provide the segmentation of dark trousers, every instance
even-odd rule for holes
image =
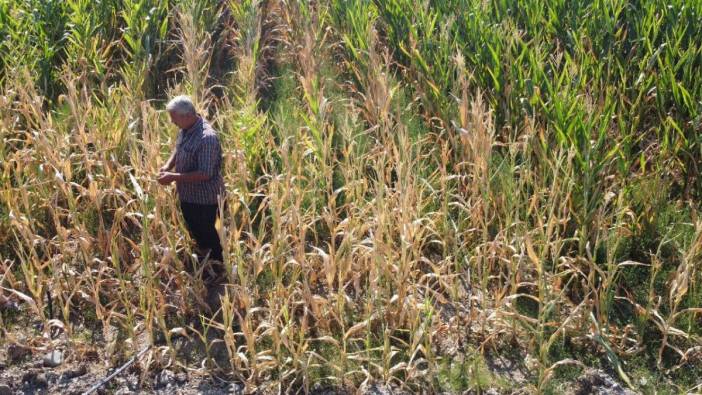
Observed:
[[[218,233],[215,227],[215,222],[218,216],[218,204],[206,205],[190,203],[181,201],[180,204],[181,210],[186,223],[187,228],[192,239],[196,241],[198,247],[203,255],[200,259],[210,251],[209,259],[223,262],[222,249]],[[217,265],[214,269],[219,272],[222,268],[221,265]]]

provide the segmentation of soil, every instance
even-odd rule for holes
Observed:
[[[43,366],[43,354],[35,353],[30,357],[10,365],[5,362],[0,364],[0,395],[11,394],[82,394],[111,374],[115,368],[97,360],[80,360],[70,358],[59,366],[54,368]],[[214,376],[201,371],[172,367],[151,370],[146,374],[142,375],[144,362],[150,357],[147,352],[141,360],[125,370],[95,392],[101,394],[122,394],[143,393],[166,394],[232,394],[259,393],[255,390],[249,389],[235,379]],[[590,394],[609,395],[632,395],[636,393],[622,387],[611,376],[599,370],[588,369],[572,382],[561,387],[567,394],[574,395]],[[408,392],[394,386],[375,383],[365,385],[357,391],[347,389],[315,385],[311,389],[313,394],[358,394],[371,395],[408,394]],[[514,379],[515,389],[488,389],[480,392],[486,394],[527,394],[518,384],[524,379],[521,370],[510,362],[501,364],[491,360],[491,370],[502,377]],[[180,345],[175,346],[182,352],[191,352],[198,346],[182,340]],[[8,346],[2,351],[6,359]],[[509,370],[511,365],[515,371]]]
[[[170,364],[165,339],[158,331],[149,337],[141,322],[133,342],[123,339],[116,327],[90,330],[77,324],[71,341],[63,331],[43,331],[41,321],[32,321],[19,309],[12,314],[20,318],[13,322],[11,327],[3,328],[3,336],[0,340],[0,395],[11,394],[82,394],[103,381],[117,369],[126,364],[138,351],[148,349],[140,358],[98,389],[95,393],[104,394],[121,394],[144,393],[167,394],[229,394],[244,393],[245,387],[238,380],[223,373],[220,377],[212,374],[215,370],[201,368],[205,353],[204,343],[191,332],[188,337],[173,335],[172,340],[178,361],[182,361],[183,365]],[[210,354],[217,365],[224,367],[229,366],[226,350],[221,342],[215,342],[210,348]],[[219,336],[216,330],[210,330],[206,336],[209,344]],[[207,297],[214,299],[215,294],[222,287],[213,287],[213,292]],[[198,326],[194,319],[191,325]]]
[[[83,361],[73,358],[56,367],[45,367],[42,353],[36,353],[21,362],[10,365],[0,363],[0,395],[5,385],[12,394],[82,394],[102,381],[114,371],[115,367],[111,367],[94,360]],[[160,394],[229,394],[243,393],[244,386],[233,380],[223,379],[196,371],[190,371],[180,368],[174,368],[149,371],[146,375],[142,375],[144,361],[151,357],[145,354],[141,361],[134,364],[119,374],[99,389],[96,393],[113,394],[130,394],[140,392]]]
[[[141,350],[148,349],[140,358],[98,389],[97,394],[122,394],[143,393],[166,394],[220,394],[277,393],[277,388],[247,388],[230,369],[227,351],[218,331],[212,328],[205,334],[211,358],[208,368],[202,367],[206,356],[205,343],[190,331],[180,331],[171,338],[177,363],[171,363],[172,358],[163,336],[157,331],[150,337],[140,324],[134,341],[122,340],[116,328],[86,330],[78,326],[72,341],[61,331],[52,331],[50,336],[43,332],[39,321],[20,320],[10,328],[3,328],[4,338],[0,338],[0,394],[82,394],[103,381],[117,369],[124,365]],[[503,355],[489,351],[485,356],[486,367],[493,378],[498,378],[502,383],[499,387],[483,389],[480,394],[527,394],[530,373],[523,362],[525,356],[520,354]],[[633,395],[632,391],[625,389],[611,376],[601,370],[585,369],[579,377],[559,387],[559,392],[573,395],[590,394]],[[310,389],[312,394],[361,394],[365,395],[408,394],[405,388],[371,381],[355,389],[314,384]],[[463,323],[449,319],[452,323],[436,340],[437,352],[449,358],[461,358],[464,340],[457,335]],[[216,306],[217,295],[223,292],[222,287],[212,287],[207,297],[210,306]],[[54,350],[60,353],[56,367],[45,358]]]

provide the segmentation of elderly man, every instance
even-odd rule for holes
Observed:
[[[199,259],[209,252],[209,260],[218,261],[211,265],[217,275],[222,274],[222,249],[215,225],[220,197],[224,197],[224,184],[220,169],[222,161],[222,152],[216,131],[197,112],[190,98],[186,96],[176,96],[166,106],[172,122],[180,128],[175,148],[165,165],[159,169],[158,183],[166,186],[175,180],[181,210],[191,237],[195,240],[200,251]]]

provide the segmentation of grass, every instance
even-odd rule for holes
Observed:
[[[243,381],[249,391],[309,392],[316,383],[350,389],[380,381],[408,390],[457,391],[518,386],[532,392],[556,391],[579,376],[585,366],[603,368],[635,391],[698,391],[701,299],[700,134],[699,4],[681,1],[547,1],[522,4],[515,1],[330,0],[311,4],[275,1],[218,2],[125,0],[100,2],[0,1],[0,214],[0,300],[21,302],[24,312],[1,314],[6,339],[14,338],[10,328],[33,317],[47,329],[59,320],[70,344],[87,344],[80,324],[108,333],[115,328],[124,341],[160,331],[166,343],[159,354],[174,364]],[[154,174],[172,148],[175,130],[163,110],[165,97],[188,92],[219,131],[224,153],[223,172],[230,198],[220,229],[230,279],[218,319],[187,324],[204,285],[182,265],[190,250],[173,192],[156,184]],[[227,351],[226,367],[209,357],[196,367],[179,358],[171,341],[175,322],[209,340],[207,331],[217,332],[222,340],[205,346],[206,355],[220,342]],[[510,341],[517,359],[530,355],[531,376],[513,383],[486,365],[486,348]],[[448,328],[457,329],[460,359],[438,346]],[[31,343],[49,347],[58,341],[32,334]],[[134,341],[120,351],[122,357],[137,351]],[[151,360],[142,369],[158,369],[164,361]]]

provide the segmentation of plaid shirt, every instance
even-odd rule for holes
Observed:
[[[180,200],[184,202],[199,204],[218,204],[218,195],[224,195],[224,184],[220,169],[222,161],[222,152],[216,131],[201,117],[190,128],[180,130],[176,141],[175,170],[179,173],[186,173],[198,170],[211,178],[204,181],[194,182],[175,182]]]

